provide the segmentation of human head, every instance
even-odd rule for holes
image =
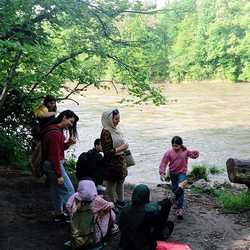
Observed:
[[[64,110],[66,111],[61,112],[55,119],[53,123],[55,124],[59,124],[60,127],[64,129],[68,129],[69,131],[70,136],[77,137],[77,130],[76,125],[79,119],[78,117],[73,111],[69,110]]]
[[[118,109],[114,109],[110,110],[103,112],[102,117],[102,124],[104,128],[116,128],[120,121],[120,114]]]
[[[149,203],[150,194],[150,190],[149,189],[146,185],[142,184],[136,186],[132,194],[132,205],[143,205]]]
[[[79,197],[81,201],[84,201],[89,202],[94,200],[97,195],[97,190],[95,184],[92,180],[83,180],[79,182],[77,191],[78,193],[78,199]]]
[[[96,140],[95,138],[94,145],[95,149],[99,152],[102,152],[101,140],[98,138]]]
[[[178,151],[184,147],[183,145],[183,141],[181,137],[177,136],[174,136],[171,141],[172,147],[175,151]]]
[[[57,111],[56,100],[55,96],[49,95],[47,95],[44,99],[43,103],[45,107],[46,106],[47,107],[49,112],[55,112]]]

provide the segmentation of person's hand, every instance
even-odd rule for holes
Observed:
[[[163,182],[167,181],[166,180],[166,175],[165,174],[161,174],[160,176],[160,180]]]
[[[126,143],[121,145],[122,149],[121,147],[122,151],[123,151],[128,149],[129,145],[130,144]]]
[[[72,137],[70,137],[68,141],[68,144],[71,145],[76,143],[76,138]]]
[[[126,148],[127,150],[129,145],[126,143],[121,145],[117,148],[116,147],[116,152],[119,153],[126,150]]]
[[[61,177],[57,178],[58,184],[62,185],[64,183],[64,179],[61,175]]]

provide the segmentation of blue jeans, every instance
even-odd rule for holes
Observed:
[[[57,177],[56,177],[54,168],[51,163],[52,162],[46,161],[43,164],[43,169],[47,177],[48,182],[50,189],[51,196],[55,211],[56,212],[58,213],[63,212],[63,209],[68,200],[70,196],[74,194],[75,191],[71,181],[64,168],[64,163],[63,159],[60,163],[61,170],[62,176],[64,179],[64,183],[62,184],[58,184]]]
[[[172,188],[174,192],[178,187],[179,183],[180,183],[187,179],[186,173],[178,173],[176,174],[170,173],[170,177],[172,184]],[[183,208],[184,208],[184,190],[183,190],[179,197],[177,207],[178,209]]]

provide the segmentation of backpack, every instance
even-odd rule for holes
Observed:
[[[33,176],[38,178],[42,177],[44,173],[43,168],[43,153],[42,155],[43,150],[42,146],[42,142],[41,137],[40,139],[36,145],[32,152],[31,158],[29,162],[30,168]],[[51,131],[60,130],[56,128],[51,128],[41,134],[42,137],[46,134]]]
[[[94,247],[96,244],[96,238],[95,219],[94,214],[91,208],[90,203],[81,203],[80,206],[75,213],[72,218],[71,223],[71,244],[72,250],[83,249],[91,247]]]
[[[39,141],[32,152],[31,158],[29,163],[31,170],[33,176],[38,178],[42,177],[44,173],[43,174],[42,163],[43,162],[42,155],[42,145],[41,141]]]
[[[89,152],[90,151],[86,152],[81,153],[81,154],[78,158],[76,165],[76,178],[79,180],[81,180],[83,176],[84,177],[88,176],[89,169],[90,165],[89,167],[90,154]]]

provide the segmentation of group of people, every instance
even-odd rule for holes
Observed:
[[[77,193],[64,167],[64,153],[71,145],[76,143],[78,117],[72,110],[65,110],[56,116],[56,98],[52,96],[47,96],[42,105],[35,110],[35,114],[39,122],[40,128],[40,140],[42,145],[43,169],[50,187],[52,200],[54,207],[54,221],[66,221],[70,216],[71,226],[71,248],[80,249],[84,246],[92,246],[103,241],[107,237],[117,231],[118,224],[121,236],[120,241],[120,247],[124,250],[130,249],[139,250],[155,249],[157,240],[164,240],[172,233],[174,225],[167,219],[172,205],[177,202],[177,215],[178,219],[183,219],[184,197],[184,188],[187,182],[187,168],[188,158],[196,159],[199,155],[198,151],[187,150],[179,136],[175,136],[172,140],[172,148],[165,153],[160,164],[159,171],[161,180],[165,181],[168,177],[165,170],[169,168],[170,175],[174,196],[158,202],[150,202],[150,192],[148,186],[141,184],[135,188],[132,195],[131,202],[124,202],[124,182],[127,175],[127,170],[124,153],[129,147],[123,134],[118,127],[120,120],[120,113],[118,109],[114,109],[103,112],[101,119],[103,128],[99,139],[95,140],[93,149],[79,156],[76,168],[78,183]],[[105,191],[105,199],[97,193]],[[99,153],[103,151],[103,156]]]

